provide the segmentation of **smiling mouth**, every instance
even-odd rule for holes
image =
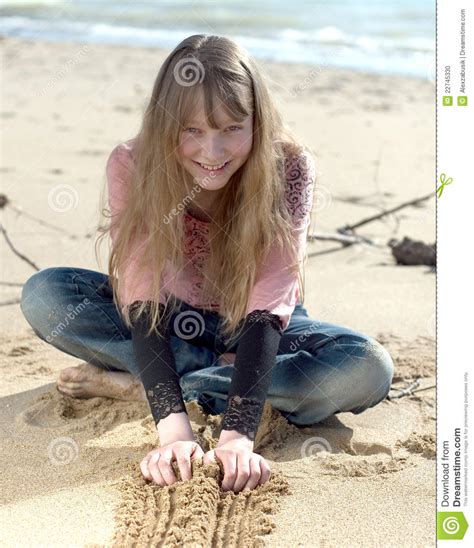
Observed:
[[[227,165],[232,161],[230,160],[217,166],[212,166],[205,164],[200,163],[193,160],[193,162],[206,172],[219,172],[224,170]]]

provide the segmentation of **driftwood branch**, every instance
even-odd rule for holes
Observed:
[[[72,239],[78,239],[82,237],[75,234],[67,232],[65,229],[52,224],[23,210],[20,205],[19,207],[14,203],[4,194],[0,194],[0,209],[8,207],[14,211],[19,215],[22,215],[36,222],[42,226],[52,229],[62,234],[67,236]],[[92,235],[87,234],[83,237],[88,238]]]
[[[5,239],[7,243],[14,253],[19,257],[26,262],[36,270],[39,271],[40,269],[36,264],[27,257],[21,253],[15,248],[10,239],[8,235],[6,230],[0,222],[0,231],[2,232]]]
[[[344,245],[350,245],[358,243],[365,243],[373,245],[373,241],[368,238],[362,236],[356,235],[348,235],[333,233],[309,233],[307,239],[310,241],[316,240],[327,241],[336,241],[341,243]]]
[[[388,400],[393,400],[398,399],[402,397],[410,395],[413,393],[414,389],[418,388],[420,384],[420,378],[417,378],[406,387],[402,389],[396,389],[399,393],[393,396],[389,395],[387,397]]]
[[[435,193],[431,193],[427,195],[413,200],[403,203],[395,207],[372,216],[364,219],[354,224],[350,225],[345,225],[344,227],[337,229],[337,232],[344,234],[353,231],[358,228],[373,221],[377,220],[385,216],[400,210],[406,207],[415,205],[430,198],[434,197]]]
[[[436,388],[436,385],[432,384],[434,385],[425,386],[427,387],[418,388],[412,391],[412,393],[414,393],[430,389]]]

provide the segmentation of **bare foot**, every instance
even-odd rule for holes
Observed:
[[[143,386],[131,373],[123,372],[107,371],[99,368],[89,363],[85,362],[76,367],[69,367],[61,371],[57,383],[57,389],[62,393],[77,398],[107,397],[117,399],[129,401],[146,401],[146,396]]]

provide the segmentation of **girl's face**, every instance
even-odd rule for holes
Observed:
[[[210,128],[205,120],[202,96],[196,113],[185,127],[181,133],[179,151],[179,161],[186,170],[203,189],[210,190],[218,190],[224,187],[231,177],[246,161],[252,148],[253,123],[253,117],[249,116],[242,122],[238,122],[230,118],[220,106],[214,113],[219,129]]]

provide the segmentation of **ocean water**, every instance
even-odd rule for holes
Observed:
[[[435,54],[435,0],[285,0],[265,0],[257,2],[238,0],[227,2],[220,0],[127,1],[107,0],[51,0],[35,1],[17,0],[13,1],[0,1],[1,34],[38,40],[120,44],[136,47],[157,47],[171,49],[187,36],[198,33],[226,35],[236,40],[256,58],[354,69],[384,74],[400,74],[432,79]]]

